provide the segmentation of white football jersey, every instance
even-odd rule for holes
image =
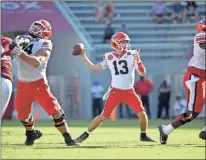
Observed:
[[[193,66],[197,68],[205,70],[206,69],[205,64],[206,66],[205,61],[206,57],[205,50],[199,47],[199,43],[205,43],[206,41],[206,33],[204,32],[199,32],[201,33],[197,33],[194,38],[194,42],[193,46],[194,44],[193,54],[194,54],[192,58],[190,60],[188,66]]]
[[[135,74],[135,69],[138,69],[138,67],[136,63],[135,62],[133,55],[136,51],[134,50],[130,50],[127,52],[123,53],[120,55],[114,52],[111,52],[105,53],[104,57],[102,62],[100,63],[103,69],[109,68],[111,72],[112,80],[111,86],[115,88],[126,90],[127,89],[133,88],[134,84]]]
[[[47,82],[46,75],[46,69],[48,60],[43,64],[40,67],[36,68],[33,67],[23,60],[17,56],[16,55],[17,62],[17,66],[18,78],[19,80],[30,81],[34,81],[38,80],[42,78],[46,80]],[[52,51],[52,43],[51,41],[46,39],[34,38],[31,42],[24,50],[25,51],[30,55],[35,55],[36,52],[40,49],[44,48],[49,50]]]

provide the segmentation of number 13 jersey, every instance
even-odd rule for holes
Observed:
[[[17,65],[18,78],[19,80],[28,81],[34,81],[38,80],[42,78],[46,81],[47,81],[46,76],[46,69],[48,60],[43,64],[40,67],[36,68],[33,67],[23,60],[17,56],[16,55]],[[46,39],[34,38],[31,42],[24,50],[26,52],[30,55],[35,55],[38,50],[43,48],[52,51],[52,43],[51,41]]]
[[[135,69],[138,69],[138,67],[134,59],[133,54],[137,51],[133,50],[129,50],[129,51],[126,52],[126,51],[121,54],[118,54],[114,52],[109,52],[104,54],[103,61],[100,63],[103,69],[109,68],[111,72],[112,80],[112,84],[111,82],[112,87],[125,90],[133,88],[134,84],[135,74]]]

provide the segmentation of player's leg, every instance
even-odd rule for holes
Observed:
[[[149,103],[149,96],[145,96],[145,104],[147,111],[147,112],[149,119],[151,119],[151,115]]]
[[[206,140],[206,127],[204,125],[204,127],[200,133],[199,136],[199,138]]]
[[[93,119],[91,123],[90,123],[87,131],[86,131],[81,135],[77,138],[77,141],[81,143],[82,142],[88,138],[90,133],[93,131],[105,121],[110,115],[117,105],[118,106],[120,104],[121,96],[120,98],[121,94],[121,93],[118,92],[118,90],[113,89],[110,92],[110,96],[108,98],[105,103],[105,106],[102,113]],[[115,90],[115,92],[113,91]]]
[[[15,104],[14,106],[17,112],[17,116],[20,121],[24,126],[26,131],[25,136],[26,134],[26,138],[25,145],[33,145],[35,140],[40,138],[42,135],[42,133],[38,130],[34,130],[34,126],[35,122],[34,119],[31,114],[32,110],[33,96],[31,93],[33,93],[33,90],[28,88],[30,87],[20,82],[17,85],[17,91],[15,100]]]
[[[203,106],[205,102],[205,93],[204,89],[205,81],[204,79],[200,79],[196,81],[194,76],[187,72],[185,76],[184,77],[184,84],[186,95],[188,109],[186,113],[183,113],[181,114],[175,119],[170,123],[167,125],[163,125],[159,126],[160,138],[160,143],[163,144],[167,144],[168,135],[176,129],[183,125],[192,121],[193,120],[202,112]],[[189,87],[188,89],[188,85],[189,83]],[[194,80],[195,81],[192,81],[190,80]]]
[[[72,139],[71,133],[70,135],[69,130],[67,123],[65,119],[65,115],[62,109],[58,103],[56,99],[51,92],[47,84],[46,84],[42,81],[40,81],[38,85],[39,87],[35,94],[35,101],[39,103],[44,109],[47,113],[49,115],[53,117],[54,125],[57,128],[64,138],[65,143],[69,146],[79,145]]]
[[[146,132],[147,132],[148,124],[148,118],[145,111],[144,112],[144,108],[140,99],[137,94],[136,94],[134,90],[132,90],[132,89],[128,91],[126,97],[126,101],[125,103],[131,107],[136,113],[139,119],[141,133],[140,136],[140,140],[143,141],[154,142],[154,140],[148,136]]]
[[[1,88],[0,86],[1,90],[1,104],[0,102],[1,110],[1,119],[2,119],[6,110],[11,96],[12,90],[12,84],[11,80],[1,77],[0,81],[1,83]]]

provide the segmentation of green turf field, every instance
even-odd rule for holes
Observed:
[[[86,140],[79,148],[69,147],[65,145],[62,137],[54,127],[52,122],[42,121],[38,121],[36,124],[38,129],[39,129],[43,132],[43,136],[31,147],[27,147],[23,145],[25,138],[24,133],[25,131],[19,122],[5,121],[2,122],[2,158],[5,159],[61,159],[99,159],[97,158],[106,159],[139,159],[137,158],[146,159],[162,159],[160,158],[169,159],[205,159],[205,141],[198,138],[199,132],[202,128],[204,124],[204,120],[197,120],[182,128],[174,132],[169,138],[169,144],[165,146],[159,144],[159,138],[158,129],[159,124],[165,123],[168,121],[157,121],[151,120],[150,123],[149,134],[158,141],[155,143],[141,142],[139,139],[139,126],[137,121],[133,120],[119,120],[115,122],[107,121],[102,126],[92,133],[88,140]],[[75,138],[81,134],[86,128],[89,122],[90,121],[70,121],[69,123],[72,135]]]

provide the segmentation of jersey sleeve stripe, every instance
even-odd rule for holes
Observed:
[[[202,37],[196,37],[196,41],[197,43],[201,42],[205,42],[206,41],[206,37],[204,36]]]

